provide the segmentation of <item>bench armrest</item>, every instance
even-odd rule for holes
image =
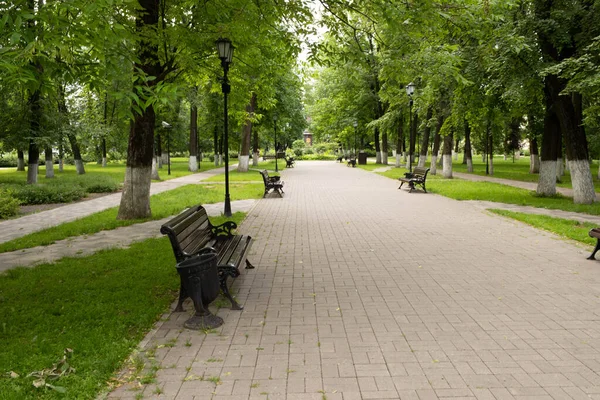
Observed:
[[[280,180],[280,176],[269,176],[269,182],[278,182]]]
[[[231,232],[237,228],[237,224],[235,222],[231,221],[226,221],[226,222],[220,225],[216,226],[213,227],[213,234],[216,236],[224,236],[231,237],[233,236],[233,232]]]
[[[407,173],[404,173],[405,178],[413,178],[414,176],[414,174],[410,172],[405,172]]]

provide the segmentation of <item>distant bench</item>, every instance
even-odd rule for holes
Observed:
[[[398,178],[401,183],[398,189],[400,189],[404,183],[407,183],[409,187],[409,192],[415,189],[415,184],[420,185],[423,189],[425,193],[427,193],[426,188],[426,181],[427,175],[429,171],[429,168],[421,167],[415,167],[412,173],[405,173],[405,177]]]
[[[283,193],[283,189],[284,181],[280,180],[280,176],[270,177],[267,170],[264,170],[259,172],[262,175],[265,188],[263,198],[267,195],[269,191],[273,190],[273,191],[278,193],[281,198]]]
[[[592,253],[587,259],[591,260],[595,260],[595,255],[598,250],[600,250],[600,228],[593,228],[588,233],[590,237],[598,239],[595,247]]]

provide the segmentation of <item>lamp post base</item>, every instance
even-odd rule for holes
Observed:
[[[227,217],[231,217],[232,215],[230,200],[230,196],[227,194],[225,198],[224,211],[224,216]]]

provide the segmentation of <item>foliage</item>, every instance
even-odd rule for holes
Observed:
[[[18,198],[16,198],[12,190],[0,188],[0,219],[6,219],[13,216],[17,214],[19,210],[20,202]]]
[[[60,203],[67,203],[75,201],[85,197],[86,193],[85,189],[83,187],[66,183],[60,183],[52,185],[44,184],[11,186],[14,192],[14,196],[24,205],[26,205]]]

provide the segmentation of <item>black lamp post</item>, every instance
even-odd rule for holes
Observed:
[[[278,117],[277,114],[275,114],[273,115],[274,127],[274,135],[275,155],[275,161],[276,163],[275,168],[276,166],[275,171],[278,172],[278,158],[277,139],[277,121]]]
[[[357,156],[357,128],[358,124],[357,121],[355,121],[353,122],[354,132],[354,153],[354,157],[356,160]]]
[[[167,132],[167,158],[168,170],[168,174],[169,176],[171,172],[170,165],[170,131],[172,127],[173,126],[168,123],[162,120],[162,126]]]
[[[412,166],[413,148],[414,144],[413,143],[414,139],[413,134],[412,112],[413,100],[412,96],[415,89],[415,85],[411,81],[406,87],[406,92],[409,97],[409,135],[409,172],[412,172]]]
[[[224,214],[227,218],[232,216],[229,189],[229,174],[228,151],[228,111],[227,98],[231,88],[229,84],[227,74],[232,60],[234,48],[230,40],[222,38],[216,41],[219,56],[224,73],[222,84],[222,92],[224,95],[224,139],[225,161],[225,197]]]

